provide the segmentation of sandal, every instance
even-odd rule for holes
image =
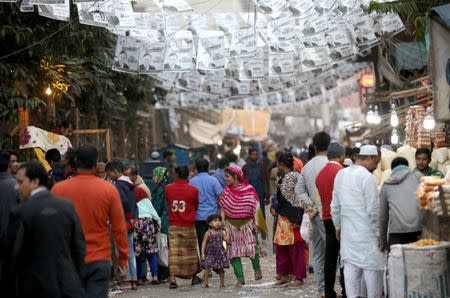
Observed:
[[[139,289],[137,283],[138,282],[133,282],[135,281],[131,282],[131,289],[135,291]]]
[[[274,287],[281,287],[286,285],[290,282],[290,278],[286,276],[282,276],[273,286]]]
[[[192,286],[193,286],[201,284],[204,281],[201,278],[196,275],[192,278],[191,285]]]
[[[305,283],[301,280],[296,280],[287,286],[289,287],[287,288],[299,288]]]
[[[255,272],[255,281],[260,280],[263,278],[262,272],[261,270],[257,272]]]
[[[238,281],[235,285],[236,288],[239,288],[243,286],[244,284],[245,286],[245,282],[242,282]]]
[[[175,289],[178,288],[178,284],[174,281],[171,281],[169,284],[169,288],[171,289]]]
[[[204,283],[202,284],[202,288],[209,288],[209,285]]]

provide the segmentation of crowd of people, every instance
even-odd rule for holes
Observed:
[[[167,283],[170,290],[178,287],[177,278],[190,279],[193,286],[209,287],[209,278],[213,271],[219,275],[220,287],[226,287],[225,270],[231,267],[238,287],[245,285],[248,277],[243,269],[242,258],[250,258],[255,280],[264,278],[259,259],[267,254],[262,243],[272,242],[275,255],[276,274],[273,278],[275,287],[301,288],[308,272],[313,273],[318,297],[337,297],[336,277],[339,273],[341,297],[383,297],[383,276],[386,260],[385,253],[391,245],[415,242],[421,235],[421,215],[415,194],[421,175],[444,175],[430,168],[431,150],[422,147],[416,151],[417,169],[411,169],[406,159],[400,157],[393,159],[391,175],[379,191],[372,173],[376,169],[381,157],[380,149],[373,145],[365,145],[360,148],[346,149],[324,132],[315,133],[307,158],[300,158],[285,150],[277,153],[275,161],[268,160],[266,151],[261,159],[257,149],[250,147],[248,160],[244,164],[231,152],[218,162],[218,169],[212,174],[208,159],[200,158],[195,161],[195,174],[191,174],[188,166],[158,166],[152,169],[152,187],[146,184],[135,167],[131,167],[118,158],[105,163],[98,162],[98,151],[93,145],[83,145],[61,156],[57,150],[49,150],[45,156],[52,170],[48,171],[36,160],[19,163],[17,153],[3,150],[0,155],[0,288],[3,297],[44,297],[107,297],[109,291],[128,287],[136,291],[142,284]],[[266,208],[274,218],[273,237],[269,241]]]

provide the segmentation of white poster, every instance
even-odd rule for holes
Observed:
[[[165,13],[168,15],[183,13],[189,12],[193,10],[191,6],[184,0],[153,0],[153,1],[163,13]]]
[[[209,70],[222,69],[225,67],[225,37],[223,31],[202,31],[204,30],[198,32],[198,38],[197,65],[197,69]]]
[[[268,30],[268,41],[272,43],[279,43],[288,41],[292,40],[296,37],[295,26],[295,19],[291,17],[286,17],[284,18],[276,19],[276,20],[269,22],[267,32]]]
[[[251,98],[251,104],[256,108],[262,108],[267,107],[267,95],[263,93],[252,97]]]
[[[236,61],[239,66],[239,80],[254,80],[263,79],[265,72],[265,68],[262,50],[258,50],[256,54],[252,58],[247,57],[237,58]]]
[[[79,16],[79,22],[83,24],[120,29],[132,29],[135,25],[133,9],[130,0],[104,0],[106,1],[90,2],[80,2],[76,3]]]
[[[282,102],[282,97],[280,93],[278,92],[267,93],[267,104],[270,106],[276,106],[281,104]]]
[[[317,17],[304,19],[300,19],[298,20],[299,22],[300,36],[306,36],[313,35],[317,33],[325,31],[329,29],[329,21],[327,16],[320,16],[322,17]]]
[[[65,0],[30,0],[30,4],[37,5],[42,5],[59,4],[64,4],[65,2]],[[15,1],[0,1],[1,2],[17,2]]]
[[[249,25],[258,29],[266,29],[268,23],[266,18],[264,14],[262,13],[256,12],[258,13],[250,12],[242,12],[244,13],[240,13],[240,16],[245,23]]]
[[[295,96],[295,90],[291,88],[289,89],[288,89],[281,94],[282,96],[282,103],[285,104],[290,104],[295,103],[296,99]]]
[[[256,52],[256,36],[254,28],[245,28],[247,29],[242,29],[236,32],[232,37],[232,41],[230,47],[230,56],[239,56],[252,54]]]
[[[218,77],[202,77],[203,81],[200,87],[200,91],[205,93],[221,95],[223,92],[223,79],[222,79]]]
[[[167,39],[164,62],[164,70],[167,71],[182,72],[191,71],[194,65],[193,60],[194,51],[192,31],[176,31],[174,32],[166,33]]]
[[[281,11],[285,8],[286,8],[288,4],[288,0],[254,0],[255,4],[266,14],[270,14],[275,13]]]
[[[326,43],[330,49],[331,48],[346,46],[351,45],[351,39],[348,32],[345,28],[340,27],[336,27],[331,30],[328,31],[324,34],[325,36]]]
[[[139,41],[135,39],[130,37],[120,36],[117,42],[115,54],[114,61],[112,69],[117,71],[133,73],[137,72],[138,68],[139,45]]]
[[[290,74],[294,72],[294,59],[293,55],[289,54],[273,54],[269,55],[269,76],[277,76],[281,75]]]
[[[356,47],[352,45],[346,45],[340,47],[330,48],[330,56],[334,63],[335,62],[347,59],[352,57],[357,54],[358,51]]]
[[[180,22],[179,15],[169,15],[162,13],[157,13],[153,15],[151,26],[151,29],[158,30],[162,31],[163,33],[165,30],[172,31],[181,30],[181,26]]]
[[[53,19],[63,21],[69,21],[70,17],[70,2],[69,0],[65,0],[65,3],[61,4],[41,5],[38,6],[38,12],[40,16],[42,16]]]
[[[287,42],[277,43],[269,43],[269,49],[270,53],[293,53],[296,51],[295,47],[292,42],[288,41]]]
[[[300,16],[305,15],[313,11],[315,7],[314,1],[312,0],[289,0],[289,9],[294,16]]]
[[[389,14],[384,14],[378,15],[374,18],[375,34],[379,36],[388,35],[394,35],[404,30],[405,28],[403,23],[398,14],[392,13],[387,13]]]
[[[295,98],[296,102],[298,102],[303,101],[308,99],[309,97],[308,87],[306,85],[302,85],[304,86],[298,87],[295,90]]]
[[[140,42],[141,48],[140,46],[139,67],[139,73],[144,74],[148,74],[163,71],[164,67],[164,51],[165,43],[157,41],[150,39],[145,39]]]
[[[328,47],[318,47],[316,48],[307,48],[299,50],[299,54],[301,65],[301,70],[306,71],[321,68],[331,63],[330,52]]]
[[[208,17],[207,15],[203,15],[196,13],[189,13],[184,15],[185,22],[188,27],[192,30],[198,32],[196,31],[203,30],[208,30],[209,27],[208,22]]]
[[[34,12],[34,5],[30,4],[31,0],[23,0],[20,5],[20,12],[24,12],[25,13],[30,12]],[[15,2],[17,1],[13,1],[11,2]]]
[[[201,78],[197,72],[185,72],[179,74],[175,86],[179,89],[191,91],[198,91],[200,87],[200,82]]]
[[[325,34],[326,33],[322,32],[314,35],[311,35],[303,37],[299,40],[302,42],[303,46],[307,48],[312,47],[320,47],[327,46],[328,39],[326,39]]]
[[[371,44],[376,43],[378,40],[375,34],[373,21],[369,16],[365,15],[363,15],[363,16],[351,18],[351,21],[354,26],[354,29],[355,39],[358,45],[359,46]]]
[[[235,14],[233,13],[216,13],[212,15],[214,19],[218,28],[219,29],[225,32],[231,33],[239,30],[239,23]]]

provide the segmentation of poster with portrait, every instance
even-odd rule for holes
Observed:
[[[208,30],[209,27],[208,22],[208,17],[209,16],[196,13],[188,13],[184,15],[184,19],[186,24],[191,30],[196,32],[200,30]]]
[[[377,36],[375,35],[373,19],[366,15],[360,16],[354,16],[350,18],[350,22],[354,25],[354,35],[356,42],[359,47],[372,45],[378,42]]]
[[[270,43],[268,44],[270,53],[295,53],[296,51],[296,49],[293,42],[289,41],[285,41],[287,42],[275,43]]]
[[[301,38],[300,41],[305,48],[318,47],[328,46],[327,45],[327,41],[328,41],[325,37],[325,33],[323,32],[321,32],[316,34],[307,36]]]
[[[282,97],[280,92],[270,92],[272,93],[267,93],[267,102],[268,106],[277,106],[281,104],[282,102]]]
[[[89,25],[119,29],[131,29],[135,25],[133,8],[130,0],[104,0],[106,1],[88,2],[80,2],[76,3],[79,17],[79,21],[80,23]]]
[[[251,94],[251,82],[249,81],[244,81],[228,80],[224,80],[228,82],[227,83],[229,90],[229,94],[232,96],[243,95],[247,95]]]
[[[69,0],[65,0],[65,3],[61,4],[39,5],[38,8],[38,12],[40,16],[42,16],[53,19],[63,21],[69,21],[70,17],[70,2]]]
[[[283,10],[288,6],[288,0],[253,0],[258,8],[264,13],[267,14],[271,14],[282,11]]]
[[[238,75],[239,80],[258,80],[263,78],[265,73],[265,68],[263,56],[263,51],[259,49],[254,56],[250,58],[248,57],[242,57],[236,58],[236,62],[239,66]]]
[[[180,105],[183,107],[193,106],[197,106],[199,102],[199,99],[198,92],[180,92]]]
[[[265,14],[259,12],[255,13],[253,13],[243,12],[239,14],[241,18],[246,24],[256,28],[260,30],[264,29],[265,30],[267,28],[268,22],[266,17]]]
[[[107,17],[104,11],[103,2],[77,2],[76,4],[80,23],[83,24],[94,26],[107,27]]]
[[[263,93],[256,95],[251,97],[250,100],[251,103],[254,108],[264,108],[268,106],[267,99],[267,94]]]
[[[289,0],[289,11],[295,16],[304,16],[313,13],[315,6],[315,4],[313,0]]]
[[[244,28],[246,29],[241,29],[235,32],[232,37],[231,41],[230,50],[230,57],[250,55],[255,53],[257,48],[256,45],[256,36],[254,28]]]
[[[223,31],[218,31],[202,30],[198,32],[198,41],[196,65],[197,69],[208,70],[223,69],[225,66],[225,37]]]
[[[180,97],[179,93],[173,92],[168,92],[162,101],[158,101],[155,105],[155,108],[158,109],[165,109],[167,108],[180,106]]]
[[[181,27],[179,15],[168,15],[159,12],[152,15],[151,29],[155,30],[159,30],[163,32],[166,30],[172,31],[181,30]]]
[[[140,42],[139,67],[139,74],[150,74],[163,71],[164,65],[164,51],[165,43],[154,39],[146,38],[148,39],[141,39]],[[147,31],[149,32],[153,31],[157,32],[158,31],[152,30]]]
[[[187,72],[179,73],[176,82],[175,87],[182,90],[191,91],[199,91],[201,78],[197,72],[193,72]]]
[[[162,72],[155,75],[151,75],[158,80],[158,82],[157,86],[163,89],[168,90],[172,89],[174,86],[174,84],[178,75],[178,73],[174,72]]]
[[[235,14],[233,13],[214,13],[213,16],[214,19],[218,28],[219,29],[225,32],[230,33],[234,32],[239,30],[240,27],[239,22]]]
[[[133,38],[124,36],[118,36],[114,60],[113,64],[112,69],[118,71],[132,73],[136,73],[138,69],[138,65],[139,49],[140,44],[139,41]]]
[[[374,23],[375,33],[378,36],[391,35],[395,35],[405,29],[405,27],[401,19],[398,14],[394,13],[390,13],[386,14],[383,14],[375,15],[374,19]]]
[[[322,68],[331,63],[330,50],[326,47],[318,47],[314,48],[310,48],[300,49],[299,52],[300,63],[300,67],[303,71],[307,71]]]
[[[200,87],[200,91],[206,93],[211,94],[215,94],[219,95],[223,94],[223,88],[224,88],[223,84],[224,82],[222,78],[214,76],[205,76],[207,77],[202,77],[202,82]]]
[[[330,48],[342,47],[343,46],[348,46],[352,44],[352,40],[348,30],[341,23],[333,22],[333,24],[332,29],[324,33],[324,37],[326,41],[326,45]]]
[[[193,36],[191,31],[181,30],[182,31],[168,32],[166,34],[166,39],[167,37],[166,45],[164,63],[164,71],[175,72],[182,72],[191,71],[194,66],[193,60],[194,52],[193,40]]]
[[[289,88],[281,93],[282,99],[282,104],[292,104],[296,102],[295,94],[295,90],[293,88]]]
[[[23,0],[20,5],[20,12],[28,13],[29,12],[34,12],[34,5],[30,3],[32,1],[30,0]],[[15,2],[17,1],[13,1],[11,2]]]
[[[192,7],[184,0],[153,0],[153,1],[158,8],[164,13],[168,15],[178,14],[183,13],[185,13],[193,11]]]
[[[305,18],[306,19],[299,18],[298,21],[299,34],[300,38],[303,37],[313,35],[322,32],[327,31],[329,28],[329,21],[327,16],[319,16],[315,15],[315,17]]]
[[[278,76],[282,75],[291,74],[294,72],[294,56],[291,54],[270,54],[269,57],[269,65],[268,63],[269,71],[269,76]]]
[[[267,27],[268,37],[268,41],[271,43],[280,43],[292,40],[296,38],[295,25],[295,19],[291,17],[286,17],[282,18],[276,19],[268,23],[268,29]]]
[[[346,45],[344,46],[332,48],[329,49],[330,53],[330,58],[331,58],[333,62],[335,62],[347,59],[352,57],[356,55],[358,52],[357,48],[353,45]]]
[[[303,85],[296,88],[295,89],[295,100],[296,102],[300,102],[308,99],[309,97],[308,87],[307,85]]]
[[[35,5],[47,5],[60,4],[64,4],[65,2],[65,0],[30,0],[30,4]],[[1,2],[17,2],[15,1],[0,1]]]

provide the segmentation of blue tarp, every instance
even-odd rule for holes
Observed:
[[[445,4],[447,5],[444,5],[432,8],[432,12],[435,12],[446,25],[450,27],[450,4]]]

